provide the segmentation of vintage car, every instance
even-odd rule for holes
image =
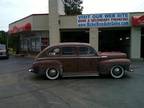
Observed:
[[[52,80],[60,77],[67,76],[90,76],[97,75],[95,76],[102,75],[100,76],[110,75],[114,78],[117,79],[122,78],[125,74],[126,72],[131,71],[132,71],[131,66],[131,61],[128,59],[126,54],[125,53],[117,52],[96,52],[96,51],[93,47],[86,43],[59,43],[61,44],[50,46],[49,46],[39,53],[35,59],[33,64],[31,68],[30,67],[29,72],[33,72],[41,75],[45,75],[47,78]]]

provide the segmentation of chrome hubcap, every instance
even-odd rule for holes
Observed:
[[[117,67],[117,68],[114,69],[113,74],[117,76],[118,76],[122,74],[122,70],[121,69]]]
[[[50,75],[48,76],[55,77],[57,75],[57,71],[55,69],[51,69],[48,74]]]

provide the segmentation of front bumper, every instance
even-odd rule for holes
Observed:
[[[29,72],[30,72],[34,73],[39,74],[39,71],[38,70],[33,68],[29,68],[28,71]]]
[[[134,72],[132,65],[130,65],[128,69],[128,72]]]
[[[130,69],[129,72],[134,72],[134,70],[132,69]]]
[[[0,55],[0,59],[8,59],[9,57],[10,56],[4,55]]]
[[[27,71],[34,73],[34,69],[32,68],[31,68]]]

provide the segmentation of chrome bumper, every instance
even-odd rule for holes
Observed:
[[[129,68],[129,72],[134,72],[132,65],[130,65]]]
[[[31,72],[34,72],[34,69],[31,68],[27,71]]]
[[[134,70],[132,69],[130,69],[129,72],[134,72]]]

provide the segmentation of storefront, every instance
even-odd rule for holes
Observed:
[[[98,46],[99,51],[113,51],[124,52],[130,55],[130,26],[129,13],[106,13],[102,14],[97,14],[79,15],[77,18],[77,22],[80,27],[82,27],[97,28],[98,30],[98,37],[99,39],[98,43],[99,48]]]
[[[48,24],[47,26],[48,20],[48,14],[35,14],[31,15],[15,22],[10,24],[9,27],[9,34],[12,36],[14,36],[18,38],[19,40],[19,50],[20,52],[18,53],[35,53],[39,52],[43,49],[49,45],[49,32],[47,28],[48,28]]]
[[[141,54],[141,58],[144,58],[144,49],[143,51],[144,47],[144,13],[143,15],[137,14],[138,15],[134,15],[132,18],[132,23],[134,27],[140,28],[141,34],[141,42],[140,40],[141,45],[141,49],[140,50]]]
[[[139,59],[144,58],[143,45],[144,47],[144,12],[136,13],[113,13],[91,14],[87,14],[75,16],[69,16],[63,15],[58,11],[60,6],[57,6],[57,4],[58,0],[49,0],[49,14],[41,14],[31,15],[15,22],[9,25],[9,29],[11,36],[16,35],[20,37],[20,49],[21,51],[32,52],[38,52],[42,50],[44,48],[49,45],[57,44],[61,42],[84,42],[89,43],[98,51],[114,51],[123,52],[127,53],[130,58],[135,59]]]

